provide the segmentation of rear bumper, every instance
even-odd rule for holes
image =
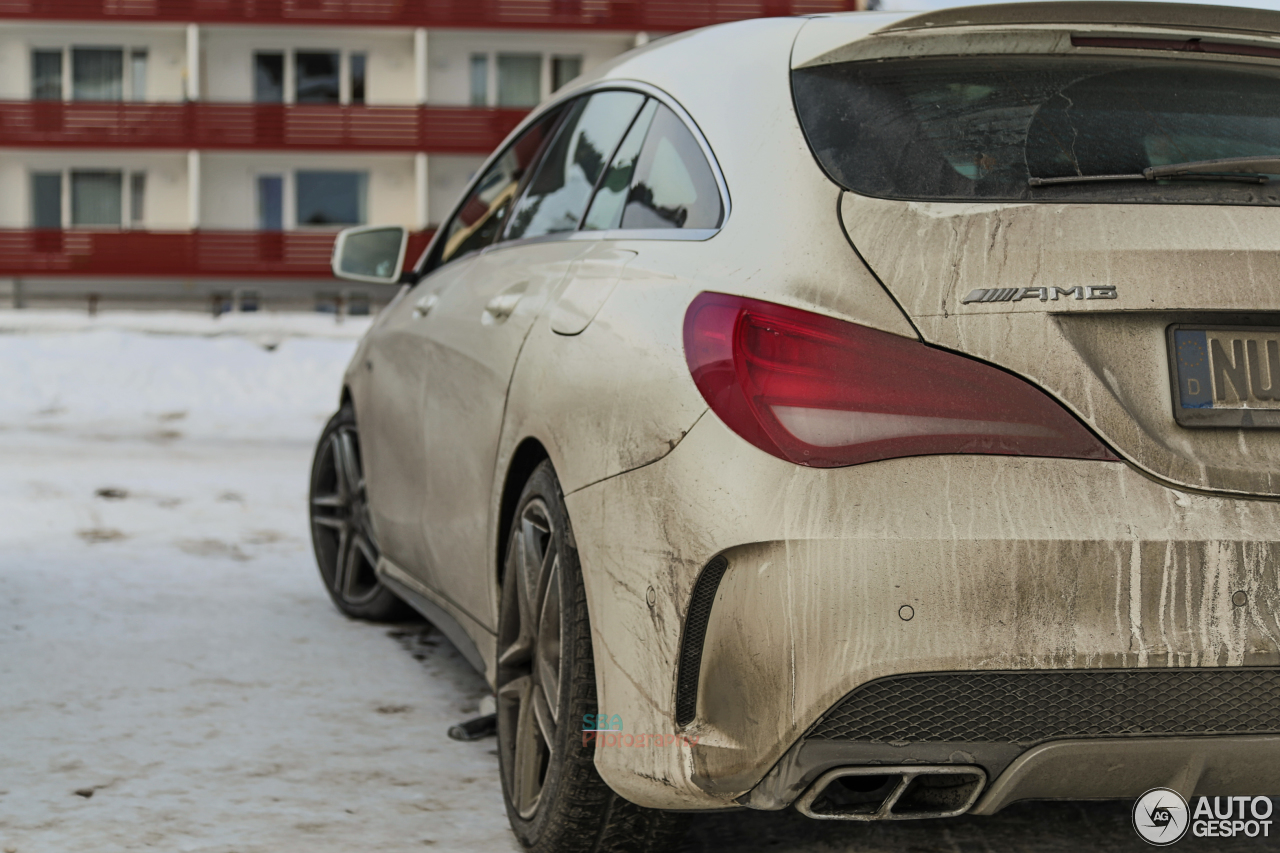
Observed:
[[[804,739],[796,743],[741,802],[756,809],[782,809],[796,802],[828,773],[839,768],[870,766],[892,768],[895,761],[906,761],[905,767],[983,767],[983,762],[1004,767],[984,788],[968,814],[991,815],[1020,800],[1087,799],[1135,799],[1156,786],[1173,789],[1189,800],[1192,796],[1255,796],[1280,794],[1280,736],[1132,737],[1051,741],[1028,749],[990,744],[915,745],[874,750],[847,743]],[[1008,763],[1010,753],[1018,756]],[[978,760],[966,765],[966,758]]]
[[[1229,667],[940,673],[888,677],[860,686],[821,717],[741,802],[756,808],[777,809],[791,804],[823,774],[839,768],[887,765],[974,766],[996,783],[988,787],[974,811],[989,814],[1018,799],[1135,797],[1155,786],[1171,787],[1185,794],[1280,794],[1280,668]]]
[[[1044,744],[1024,754],[989,786],[970,813],[989,815],[1020,799],[1132,799],[1155,787],[1169,787],[1189,799],[1193,796],[1252,796],[1280,794],[1280,736],[1249,737],[1142,738],[1125,741],[1105,740],[1066,741]]]
[[[661,461],[567,495],[584,570],[593,627],[601,712],[620,716],[628,732],[685,735],[668,750],[597,749],[596,766],[614,790],[640,804],[659,808],[778,807],[779,793],[764,797],[753,792],[826,712],[861,684],[902,673],[1280,666],[1280,503],[1182,494],[1153,482],[1121,463],[977,456],[921,457],[832,470],[797,467],[754,450],[709,414]],[[696,710],[688,726],[677,725],[677,675],[689,605],[702,568],[718,554],[729,562],[716,587],[697,661]],[[903,757],[956,764],[963,758],[912,756],[862,758],[899,764]],[[1004,756],[1005,769],[1023,753],[1020,748]]]

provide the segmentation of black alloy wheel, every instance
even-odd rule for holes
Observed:
[[[409,608],[379,581],[375,571],[379,555],[368,507],[358,433],[353,409],[347,403],[329,420],[319,440],[312,465],[309,502],[312,542],[321,577],[330,596],[340,611],[351,617],[375,621],[399,621],[413,617]]]
[[[560,487],[549,462],[542,463],[529,478],[516,508],[507,548],[500,600],[497,673],[498,749],[504,798],[511,826],[523,846],[539,853],[635,853],[663,849],[682,833],[685,823],[680,815],[643,808],[621,798],[606,785],[595,770],[593,745],[583,745],[582,716],[596,713],[597,705],[590,625],[580,565]]]

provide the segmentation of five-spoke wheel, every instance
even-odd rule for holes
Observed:
[[[595,768],[595,746],[582,735],[582,720],[598,711],[590,622],[582,573],[563,495],[550,462],[543,462],[529,476],[512,517],[501,581],[496,668],[498,750],[506,808],[513,829],[530,853],[597,853],[661,851],[680,833],[681,818],[638,806],[619,797],[603,782]]]
[[[536,813],[548,771],[557,753],[562,657],[561,653],[562,619],[559,561],[555,526],[544,500],[534,498],[522,507],[513,535],[505,572],[503,618],[499,639],[499,673],[498,708],[501,726],[514,735],[506,744],[510,753],[504,767],[508,789],[517,812],[527,820]]]
[[[403,603],[381,584],[376,573],[379,554],[369,512],[359,440],[354,415],[349,406],[344,406],[327,424],[318,444],[312,468],[310,496],[310,515],[313,546],[322,578],[330,595],[340,610],[354,617],[377,620],[401,619],[409,614]]]

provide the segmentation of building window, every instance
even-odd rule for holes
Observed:
[[[38,172],[31,175],[31,214],[32,226],[37,229],[60,229],[62,225],[62,176],[61,172],[44,173]]]
[[[283,102],[284,86],[284,54],[277,52],[256,52],[253,57],[254,67],[254,101],[258,103],[279,103]]]
[[[100,101],[122,101],[126,96],[133,100],[145,100],[147,87],[148,53],[147,48],[72,48],[70,54],[71,98],[75,100]],[[65,51],[58,49],[32,50],[32,68],[31,87],[33,100],[61,100],[64,96],[63,80]]]
[[[535,107],[541,98],[541,80],[542,56],[538,54],[498,54],[497,59],[498,80],[497,85],[497,105],[503,107]]]
[[[573,79],[580,75],[582,71],[582,56],[554,56],[551,61],[552,91],[557,91]]]
[[[146,172],[137,171],[130,174],[129,207],[129,218],[130,226],[134,228],[143,228],[145,220],[145,204]]]
[[[283,211],[283,177],[279,175],[260,175],[257,179],[257,211],[258,229],[265,231],[283,231],[284,218]]]
[[[72,98],[76,100],[99,101],[118,101],[123,99],[123,77],[124,71],[123,50],[118,48],[73,48],[71,53],[72,63]]]
[[[300,225],[357,225],[366,222],[366,204],[367,174],[362,172],[328,171],[298,171],[295,175],[296,222]]]
[[[34,50],[32,57],[31,96],[33,100],[63,100],[63,54],[61,50]]]
[[[340,102],[340,53],[335,51],[315,52],[300,52],[295,53],[295,102],[302,103],[336,104]]]
[[[122,223],[123,201],[123,181],[121,171],[71,171],[71,226],[110,226],[119,227]]]
[[[141,101],[146,99],[148,53],[146,49],[135,49],[130,51],[130,96],[132,100]]]
[[[146,173],[142,171],[125,172],[121,170],[89,170],[38,172],[31,173],[31,226],[37,229],[59,229],[68,226],[94,227],[98,226],[144,228],[145,224]],[[63,207],[63,184],[69,184],[69,210]]]
[[[488,54],[476,53],[470,56],[470,105],[475,106],[487,106],[489,102],[489,59]]]
[[[365,99],[367,59],[367,54],[360,52],[354,52],[349,55],[350,81],[350,104],[365,104]]]

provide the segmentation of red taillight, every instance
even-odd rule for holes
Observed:
[[[1057,402],[1031,384],[980,362],[931,347],[914,340],[781,305],[717,293],[702,293],[689,305],[684,324],[685,355],[695,382],[712,409],[731,429],[762,450],[800,465],[835,467],[905,456],[969,453],[1113,460],[1117,458]]]

